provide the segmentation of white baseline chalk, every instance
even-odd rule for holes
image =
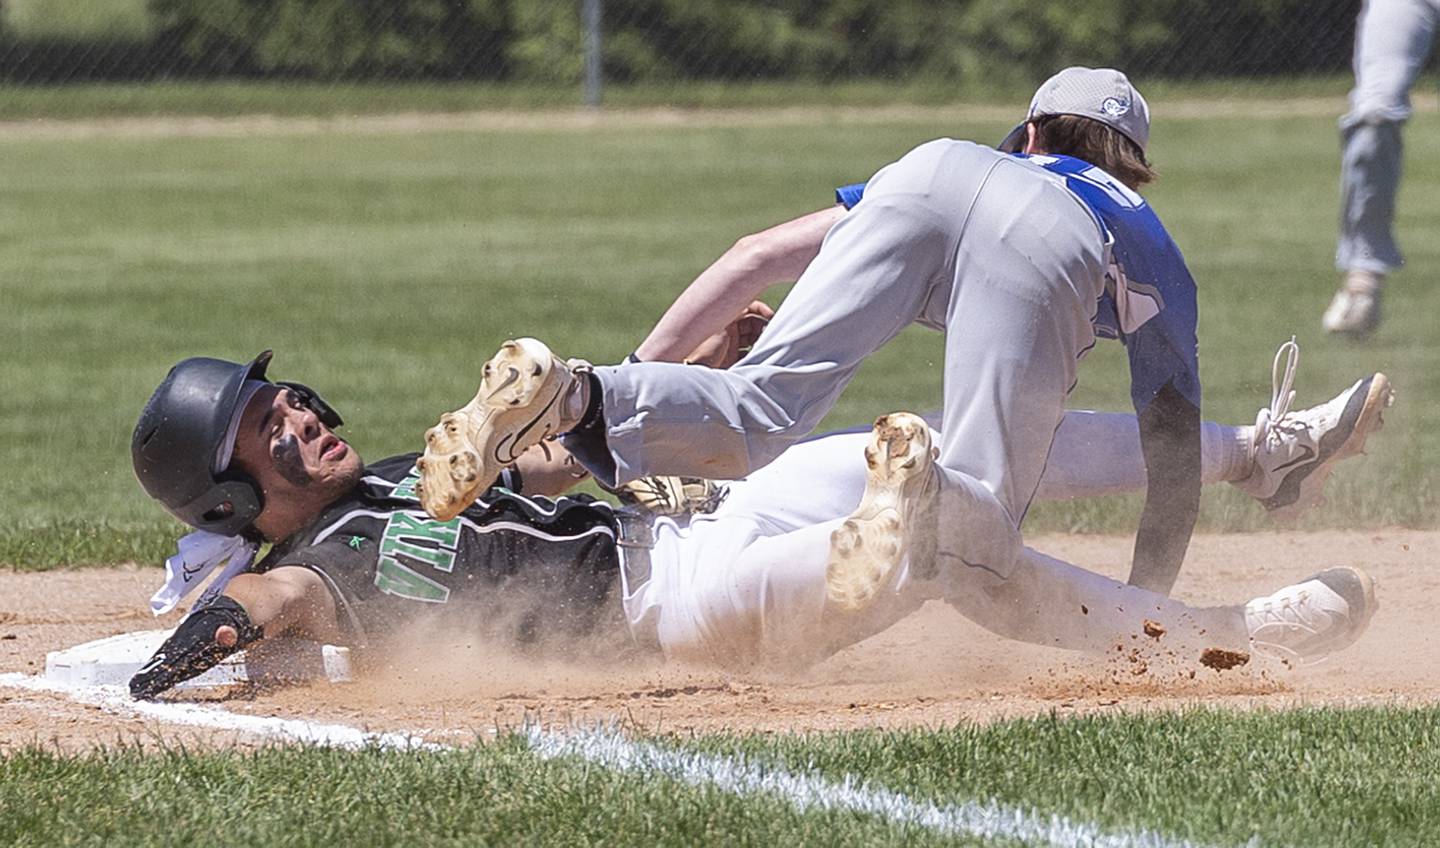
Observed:
[[[372,746],[403,749],[440,748],[415,736],[403,733],[375,733],[344,725],[312,722],[304,720],[236,714],[218,707],[201,704],[134,700],[121,686],[73,686],[17,673],[0,674],[0,686],[62,695],[80,703],[90,704],[112,714],[141,716],[175,724],[244,732],[326,746],[353,748]]]
[[[614,732],[595,731],[561,734],[532,730],[529,735],[532,749],[544,758],[575,757],[619,771],[658,775],[696,786],[709,785],[734,794],[766,794],[777,796],[799,810],[850,810],[896,824],[915,826],[947,835],[969,836],[1067,848],[1197,848],[1195,843],[1174,840],[1153,831],[1106,831],[1093,824],[1073,821],[1059,815],[1046,815],[993,801],[943,805],[913,800],[900,793],[870,786],[852,774],[837,782],[817,775],[795,774],[777,766],[735,757],[718,757],[631,741]]]

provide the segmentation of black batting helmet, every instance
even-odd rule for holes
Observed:
[[[267,349],[247,364],[203,357],[187,358],[174,366],[146,404],[132,437],[132,458],[137,478],[146,492],[178,519],[195,528],[223,535],[236,535],[247,531],[263,509],[263,496],[258,486],[247,476],[229,469],[215,470],[217,459],[241,404],[247,379],[270,382],[264,374],[273,354]],[[297,393],[323,423],[333,428],[342,424],[340,417],[312,389],[296,383],[276,383]]]

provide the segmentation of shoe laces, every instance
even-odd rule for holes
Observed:
[[[1297,633],[1302,635],[1302,641],[1321,636],[1323,631],[1317,628],[1306,615],[1311,605],[1311,596],[1308,590],[1299,590],[1295,596],[1288,596],[1278,601],[1266,599],[1257,609],[1247,609],[1247,618],[1254,616],[1251,645],[1253,651],[1278,660],[1293,668],[1318,664],[1329,658],[1329,652],[1323,650],[1311,653],[1305,652],[1296,644],[1287,644]],[[1283,628],[1282,634],[1265,634],[1267,628]]]
[[[1294,380],[1299,360],[1299,347],[1293,335],[1290,340],[1282,344],[1277,350],[1272,365],[1272,394],[1269,406],[1261,409],[1257,415],[1254,442],[1257,447],[1263,443],[1275,448],[1283,432],[1304,425],[1296,420],[1287,420],[1296,394],[1293,388]]]
[[[1318,635],[1320,631],[1308,620],[1305,614],[1310,605],[1310,595],[1308,590],[1300,589],[1292,596],[1288,595],[1280,600],[1267,599],[1261,602],[1258,610],[1254,610],[1252,614],[1258,619],[1257,629],[1264,626],[1279,625],[1300,630],[1309,635]]]

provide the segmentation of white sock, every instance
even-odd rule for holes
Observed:
[[[562,401],[560,428],[560,432],[567,432],[580,424],[589,406],[591,386],[587,371],[574,370],[572,374],[572,381],[566,396]]]
[[[1380,291],[1383,287],[1384,276],[1375,272],[1355,269],[1348,272],[1345,279],[1344,288],[1353,293],[1374,294]]]
[[[1250,425],[1232,426],[1203,421],[1201,434],[1203,463],[1202,478],[1205,483],[1242,481],[1252,473],[1254,427]]]

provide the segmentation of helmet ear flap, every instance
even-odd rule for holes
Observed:
[[[297,395],[316,415],[319,420],[329,428],[333,429],[343,426],[343,420],[336,410],[327,403],[316,391],[305,385],[297,382],[283,381],[276,381],[275,385],[282,386]]]
[[[236,478],[218,482],[197,499],[178,510],[189,518],[189,522],[198,529],[226,536],[238,535],[250,528],[263,509],[263,496],[257,486],[247,478]]]
[[[145,405],[131,440],[132,463],[141,487],[179,520],[197,529],[229,536],[253,531],[253,524],[263,508],[263,494],[254,480],[236,471],[216,473],[224,440],[233,437],[231,429],[246,400],[245,386],[248,381],[268,382],[264,374],[272,355],[267,349],[246,364],[203,357],[188,358],[174,365]],[[307,390],[300,395],[307,398],[314,393]]]

